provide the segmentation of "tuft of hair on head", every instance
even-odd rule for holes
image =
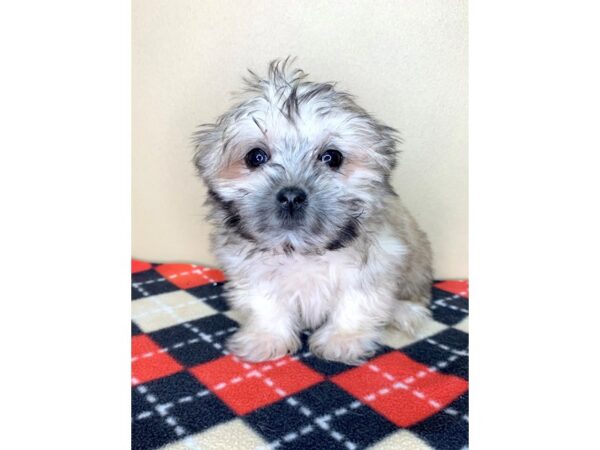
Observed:
[[[293,68],[297,58],[295,57],[288,56],[284,59],[274,59],[269,63],[268,76],[272,83],[276,85],[286,85],[291,86],[298,83],[309,74],[298,68]]]
[[[254,95],[259,94],[269,101],[279,106],[280,111],[288,120],[293,121],[298,112],[299,102],[298,90],[301,84],[308,74],[301,69],[294,66],[297,58],[290,56],[286,56],[288,57],[275,59],[269,62],[267,73],[265,77],[261,77],[251,69],[247,69],[248,74],[242,78],[244,85],[242,90],[234,93],[234,97],[240,100],[244,100],[249,95]]]
[[[292,68],[296,61],[296,57],[287,56],[286,58],[279,58],[272,60],[269,64],[266,78],[262,78],[249,68],[247,69],[248,75],[243,78],[246,90],[254,92],[259,92],[263,91],[266,85],[273,87],[277,90],[297,87],[300,82],[309,75],[299,68]]]

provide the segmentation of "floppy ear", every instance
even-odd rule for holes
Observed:
[[[217,124],[203,124],[199,126],[199,130],[194,133],[192,138],[195,146],[193,161],[201,177],[205,182],[213,175],[214,171],[218,166],[218,156],[220,152],[221,144],[220,134]]]
[[[388,167],[390,172],[394,169],[397,163],[397,156],[399,152],[396,145],[402,143],[402,141],[397,130],[393,128],[383,124],[376,120],[376,125],[378,133],[381,139],[377,150],[384,158],[386,162],[386,166]]]

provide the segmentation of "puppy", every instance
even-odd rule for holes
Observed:
[[[212,249],[228,278],[227,295],[232,308],[244,317],[240,330],[228,341],[228,347],[234,354],[251,361],[274,359],[297,351],[301,344],[299,333],[304,329],[316,330],[309,338],[310,351],[325,359],[356,365],[374,353],[382,337],[383,328],[390,323],[411,334],[427,315],[432,277],[430,245],[426,236],[399,200],[390,183],[390,176],[396,162],[397,131],[380,122],[355,103],[352,95],[335,89],[334,84],[309,82],[304,71],[290,69],[289,60],[271,62],[265,79],[249,71],[240,102],[211,124],[202,125],[194,136],[196,149],[194,161],[208,189],[210,214],[215,230],[211,237]]]

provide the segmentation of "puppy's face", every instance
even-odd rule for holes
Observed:
[[[322,84],[303,81],[305,75],[299,70],[288,73],[284,64],[273,62],[266,80],[253,75],[247,82],[246,99],[219,118],[215,124],[205,125],[196,135],[197,150],[195,161],[208,187],[216,221],[261,248],[304,252],[332,250],[345,246],[361,233],[361,224],[382,208],[384,196],[394,195],[388,180],[395,161],[395,145],[394,130],[381,124],[356,105],[349,95],[335,90],[332,84]]]

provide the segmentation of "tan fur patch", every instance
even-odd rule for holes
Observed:
[[[241,178],[247,174],[248,170],[243,161],[236,161],[222,169],[217,175],[217,178],[229,179],[229,180]]]
[[[371,171],[375,170],[372,165],[363,159],[353,158],[349,158],[345,160],[341,167],[340,173],[345,176],[349,178],[357,171]]]

